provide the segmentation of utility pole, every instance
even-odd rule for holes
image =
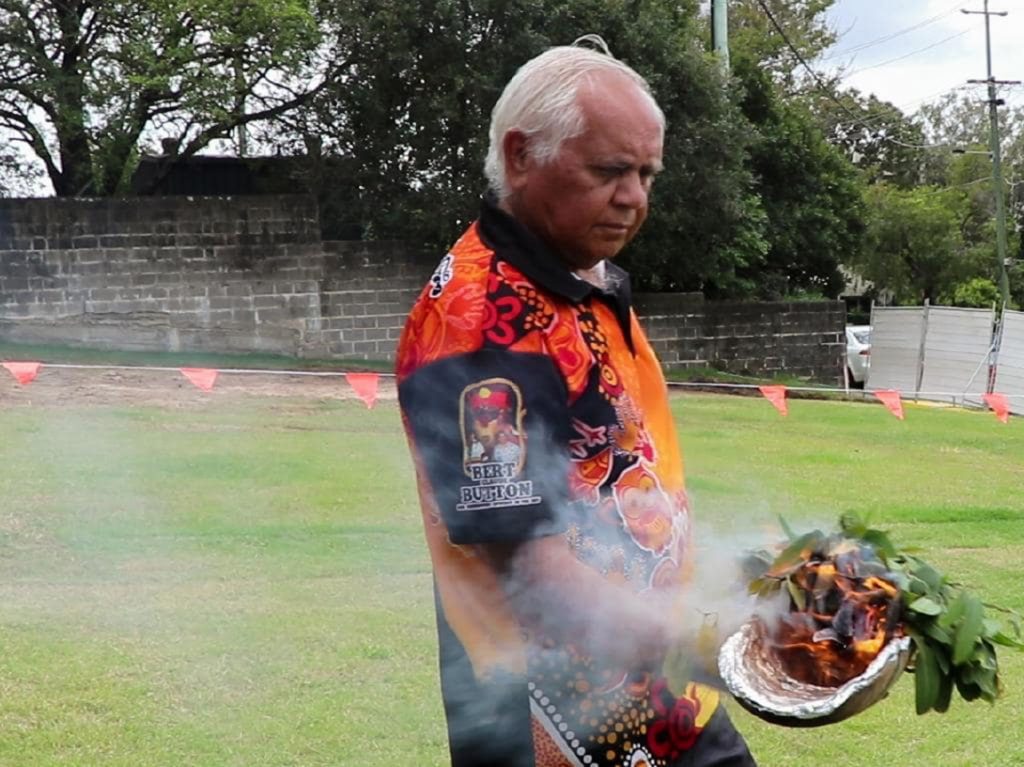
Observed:
[[[718,56],[723,69],[728,72],[730,68],[728,39],[727,6],[727,0],[712,0],[711,12],[712,32],[712,46],[714,51]]]
[[[1007,252],[1006,217],[1001,164],[1001,153],[997,107],[1005,103],[996,94],[996,85],[1019,84],[1019,81],[995,81],[992,71],[992,63],[990,25],[990,17],[994,15],[1006,17],[1009,13],[1005,11],[989,11],[989,0],[984,0],[984,9],[980,11],[972,11],[961,9],[962,13],[984,15],[985,22],[987,71],[987,80],[968,80],[973,84],[987,83],[988,89],[988,103],[990,127],[990,144],[997,223],[997,253],[999,268],[998,274],[1000,291],[1004,308],[1009,304],[1009,285],[1006,267]]]

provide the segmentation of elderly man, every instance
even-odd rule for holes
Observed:
[[[753,761],[710,687],[677,679],[663,661],[690,651],[700,618],[679,600],[688,567],[689,520],[681,460],[661,369],[630,306],[629,277],[610,262],[636,233],[646,217],[652,183],[662,164],[664,118],[642,77],[612,56],[585,47],[555,47],[525,64],[511,80],[493,110],[486,170],[490,186],[481,214],[441,261],[410,316],[399,347],[397,367],[402,414],[415,462],[428,544],[433,562],[440,645],[441,678],[453,765],[621,765],[753,765]],[[477,460],[478,442],[493,460]]]

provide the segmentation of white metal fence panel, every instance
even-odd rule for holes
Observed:
[[[938,306],[927,308],[923,373],[920,390],[923,397],[929,399],[948,399],[934,394],[951,394],[954,401],[964,394],[982,395],[988,385],[989,351],[992,339],[994,312],[988,309],[975,309]]]
[[[994,391],[1008,395],[1024,395],[1024,312],[1006,311],[1004,315],[1002,338],[1000,345]],[[1024,414],[1024,396],[1009,396],[1010,410],[1015,414]]]
[[[896,389],[906,394],[912,394],[916,389],[923,325],[924,307],[874,307],[872,311],[871,360],[865,387],[871,389]]]

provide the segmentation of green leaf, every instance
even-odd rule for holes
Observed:
[[[938,616],[943,610],[942,606],[927,596],[921,596],[909,604],[909,609],[924,615],[933,616]]]
[[[916,566],[913,570],[913,575],[925,582],[930,592],[940,593],[944,579],[933,567],[919,560],[916,560]]]
[[[997,696],[997,676],[995,671],[988,669],[981,668],[977,666],[971,666],[966,669],[963,678],[965,682],[977,688],[979,692],[979,696],[989,702],[994,701]]]
[[[930,638],[943,645],[952,645],[953,641],[953,635],[947,629],[942,627],[937,621],[928,621],[927,626],[924,627],[924,633]]]
[[[785,582],[787,589],[797,611],[802,611],[806,610],[806,593],[790,579],[788,577]]]
[[[869,530],[862,536],[862,540],[872,545],[885,561],[889,561],[897,556],[897,551],[886,533],[876,530]]]
[[[868,531],[866,524],[857,512],[846,512],[840,515],[840,527],[842,532],[846,535],[853,538],[862,538]]]
[[[948,607],[945,613],[939,617],[939,624],[946,628],[951,628],[960,620],[964,613],[966,606],[966,596],[964,592],[960,592]]]
[[[996,673],[998,665],[994,646],[989,641],[982,639],[978,646],[974,656],[974,661],[982,668]]]
[[[778,520],[782,529],[786,536],[789,541],[792,541],[798,537],[795,532],[785,519],[785,518],[779,515]]]
[[[1019,650],[1024,650],[1024,644],[1020,640],[1001,631],[995,633],[986,637],[992,642],[999,645]]]
[[[799,565],[805,561],[804,552],[808,549],[812,550],[820,546],[826,537],[818,530],[814,530],[801,536],[794,540],[777,556],[767,574],[777,576],[782,574],[787,570]]]
[[[939,684],[934,709],[939,713],[945,713],[948,709],[951,701],[952,693],[954,686],[954,680],[948,673],[948,669],[943,669],[943,672],[939,679]]]
[[[955,680],[957,690],[963,699],[968,702],[972,702],[982,696],[981,688],[972,682],[965,681],[958,675]]]
[[[940,679],[939,667],[932,651],[925,643],[918,643],[914,672],[915,676],[915,697],[916,711],[918,715],[923,714],[935,707],[939,697]]]
[[[899,571],[890,573],[889,579],[901,592],[905,592],[909,591],[910,580],[906,573]]]
[[[930,592],[927,584],[921,579],[912,574],[910,575],[909,582],[909,586],[908,591],[913,594],[920,596],[922,596]]]
[[[983,607],[981,601],[973,595],[969,595],[964,592],[963,596],[965,601],[963,618],[956,629],[954,644],[953,659],[956,665],[962,664],[971,656],[975,644],[980,636],[982,628]]]

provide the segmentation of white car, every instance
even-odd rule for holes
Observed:
[[[871,326],[863,325],[846,325],[847,350],[846,355],[846,365],[850,384],[855,386],[862,387],[867,377],[870,365],[871,337]]]

